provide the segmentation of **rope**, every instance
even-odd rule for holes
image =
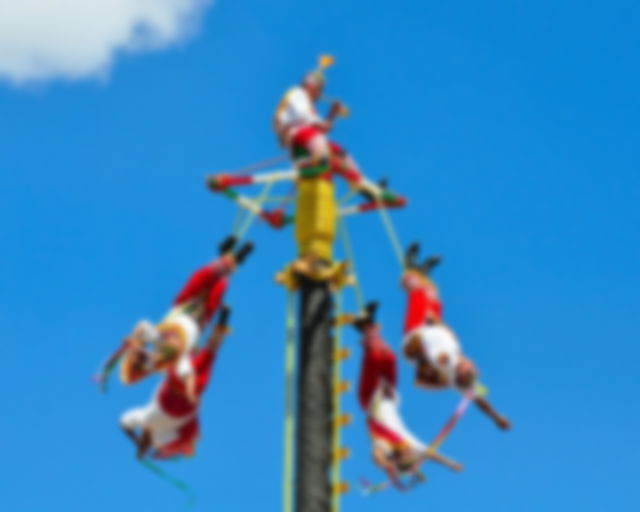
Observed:
[[[400,265],[401,269],[404,270],[404,258],[402,246],[390,217],[383,203],[380,200],[378,209],[385,228],[393,249]]]
[[[426,455],[435,453],[453,430],[457,423],[462,418],[469,406],[477,396],[483,396],[488,393],[488,389],[479,382],[473,389],[465,393],[455,410],[453,414],[445,424],[426,450]],[[392,483],[388,480],[378,484],[374,484],[365,478],[360,478],[360,489],[363,496],[368,496],[379,493],[391,488]],[[406,484],[404,490],[408,490],[424,481],[424,476],[420,471],[410,476],[411,480]],[[425,457],[425,464],[430,459]]]
[[[333,462],[332,473],[332,512],[340,512],[341,504],[341,492],[340,488],[341,478],[341,461],[338,455],[341,445],[341,426],[338,420],[341,414],[341,396],[340,385],[342,377],[341,374],[341,362],[340,358],[334,356],[333,381],[333,400],[334,404],[333,419],[333,444],[332,453],[335,458]],[[342,329],[338,325],[334,338],[334,355],[338,354],[341,348],[342,343],[341,336]],[[339,318],[341,314],[342,304],[341,292],[337,292],[335,295],[336,306],[335,317]]]
[[[283,495],[283,512],[292,512],[293,494],[294,446],[295,424],[294,414],[295,383],[295,337],[296,333],[295,316],[295,297],[293,292],[288,292],[286,319],[285,373],[285,411],[284,434]]]
[[[185,482],[174,477],[164,470],[161,467],[147,459],[143,459],[139,461],[141,465],[182,492],[186,494],[187,498],[186,507],[192,507],[195,503],[195,496],[191,488]]]
[[[477,396],[482,396],[486,395],[488,391],[486,387],[478,383],[470,390],[463,394],[462,398],[452,415],[432,442],[428,448],[427,453],[435,453],[452,431],[455,426],[465,413],[469,406]]]
[[[263,202],[268,203],[278,203],[281,205],[287,204],[293,200],[293,196],[272,196],[270,197]]]
[[[435,453],[452,431],[455,426],[464,414],[476,394],[472,391],[464,394],[461,400],[453,414],[445,424],[428,448],[427,453]]]
[[[98,384],[102,393],[107,393],[108,389],[108,383],[110,376],[124,355],[127,349],[127,344],[123,343],[109,358],[100,371],[92,377],[92,381],[97,384]]]
[[[339,228],[341,233],[346,259],[350,264],[355,278],[354,289],[357,306],[360,311],[364,311],[365,307],[365,300],[357,273],[356,264],[353,251],[352,246],[346,225],[346,223],[343,218],[339,218]]]
[[[290,185],[286,196],[283,198],[278,207],[283,208],[290,203],[295,199],[296,189],[296,185],[293,181]]]
[[[263,169],[284,161],[288,159],[288,154],[283,154],[278,156],[263,160],[251,165],[238,169],[231,171],[224,172],[226,174],[251,174]]]
[[[235,233],[238,239],[238,240],[242,240],[250,228],[254,221],[256,217],[256,212],[250,212],[246,218],[243,224],[237,232]],[[267,200],[269,193],[274,184],[271,180],[265,184],[265,185],[262,191],[256,201],[258,207],[261,207],[263,203]]]
[[[358,190],[354,188],[352,188],[337,202],[341,205],[345,205],[348,201],[358,194]]]
[[[390,478],[382,482],[376,484],[363,477],[360,478],[359,486],[362,495],[366,497],[394,488],[402,492],[406,492],[423,483],[426,479],[425,475],[420,471],[407,475],[400,475],[395,483]]]
[[[239,205],[238,204],[236,214],[234,218],[232,230],[232,233],[236,233],[240,231],[240,229],[244,215],[244,209]]]

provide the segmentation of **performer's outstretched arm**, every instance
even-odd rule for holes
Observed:
[[[474,401],[479,409],[493,420],[500,429],[504,430],[508,430],[511,428],[511,424],[509,420],[505,417],[499,414],[493,407],[486,398],[479,396],[474,399]]]
[[[143,379],[154,372],[155,370],[151,361],[152,357],[144,348],[143,344],[138,340],[133,337],[127,340],[126,349],[123,355],[121,366],[121,380],[126,384],[133,384]]]

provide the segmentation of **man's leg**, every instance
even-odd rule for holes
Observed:
[[[121,427],[126,436],[131,440],[134,444],[139,445],[140,441],[140,437],[139,437],[134,429],[121,425]]]
[[[144,458],[151,446],[151,442],[152,436],[150,430],[144,430],[140,438],[140,442],[138,444],[138,448],[136,456],[140,461]]]
[[[292,137],[291,146],[291,156],[302,177],[312,177],[322,175],[330,171],[331,149],[327,138],[325,134],[314,126],[307,126],[299,128]]]
[[[218,276],[218,269],[216,265],[210,263],[199,269],[191,275],[188,281],[174,300],[174,305],[180,305],[204,294],[215,282]]]
[[[217,310],[228,285],[228,281],[224,276],[219,265],[214,262],[204,266],[194,273],[183,288],[174,301],[174,305],[179,306],[187,303],[193,300],[201,300],[203,304],[203,310],[196,320],[202,324],[206,324]]]
[[[151,445],[151,435],[150,431],[154,410],[154,403],[144,407],[131,409],[124,414],[119,422],[125,434],[137,447],[136,454],[138,458],[144,457]],[[140,434],[136,433],[140,430]]]
[[[185,424],[180,427],[176,430],[157,440],[161,446],[157,449],[154,455],[157,458],[171,458],[179,456],[192,456],[195,452],[195,446],[199,433],[198,418],[193,418]]]
[[[331,155],[331,169],[333,173],[341,176],[353,186],[357,186],[361,180],[361,172],[354,159],[339,145],[332,141],[328,143]]]
[[[151,445],[151,435],[148,430],[144,430],[138,435],[135,430],[124,426],[122,426],[122,429],[125,434],[137,447],[136,452],[136,457],[140,459],[144,458],[149,449]]]
[[[311,158],[317,161],[322,161],[320,160],[328,161],[331,155],[331,150],[328,139],[324,133],[318,132],[314,136],[310,138],[307,144],[307,149],[309,150]]]

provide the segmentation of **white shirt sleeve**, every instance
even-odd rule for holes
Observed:
[[[311,99],[306,91],[301,87],[295,87],[288,91],[282,101],[277,113],[278,121],[282,126],[292,126],[302,124],[312,124],[323,121],[318,115]]]

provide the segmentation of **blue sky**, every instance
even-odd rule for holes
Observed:
[[[245,165],[278,153],[270,128],[271,114],[283,90],[296,81],[322,51],[335,54],[339,63],[329,73],[328,93],[346,100],[353,115],[336,127],[335,137],[350,149],[370,177],[390,176],[393,188],[408,195],[411,206],[393,217],[403,242],[417,239],[446,258],[436,274],[445,303],[445,315],[482,371],[494,402],[514,421],[514,431],[503,435],[473,409],[443,447],[467,465],[462,476],[432,466],[428,485],[406,495],[387,493],[366,500],[353,491],[344,498],[344,511],[490,510],[496,512],[555,510],[638,510],[640,497],[636,481],[640,416],[637,404],[638,317],[640,197],[638,31],[640,8],[635,2],[468,1],[322,2],[221,0],[204,15],[198,34],[162,52],[118,57],[108,79],[0,86],[0,217],[0,308],[4,322],[3,363],[4,413],[0,421],[3,455],[1,509],[15,512],[181,510],[182,496],[137,464],[116,423],[123,409],[146,402],[154,383],[127,389],[117,385],[104,397],[88,382],[92,372],[140,316],[159,319],[187,275],[213,255],[218,240],[229,231],[236,211],[230,203],[209,194],[201,184],[206,172]],[[199,510],[278,510],[281,485],[285,293],[272,282],[273,275],[293,254],[292,234],[257,225],[251,234],[259,249],[234,280],[228,299],[234,307],[234,332],[222,354],[202,410],[203,437],[197,458],[169,467],[196,490]],[[366,296],[382,300],[381,318],[387,339],[398,348],[404,303],[397,265],[376,214],[349,221]],[[427,440],[435,434],[458,401],[452,393],[433,395],[413,389],[408,365],[401,363],[403,410],[410,427]],[[354,454],[344,467],[346,478],[376,477],[362,420],[352,393],[344,405],[358,420],[343,433]],[[358,356],[345,365],[346,374],[356,377]],[[344,341],[358,353],[357,339],[349,332]]]

